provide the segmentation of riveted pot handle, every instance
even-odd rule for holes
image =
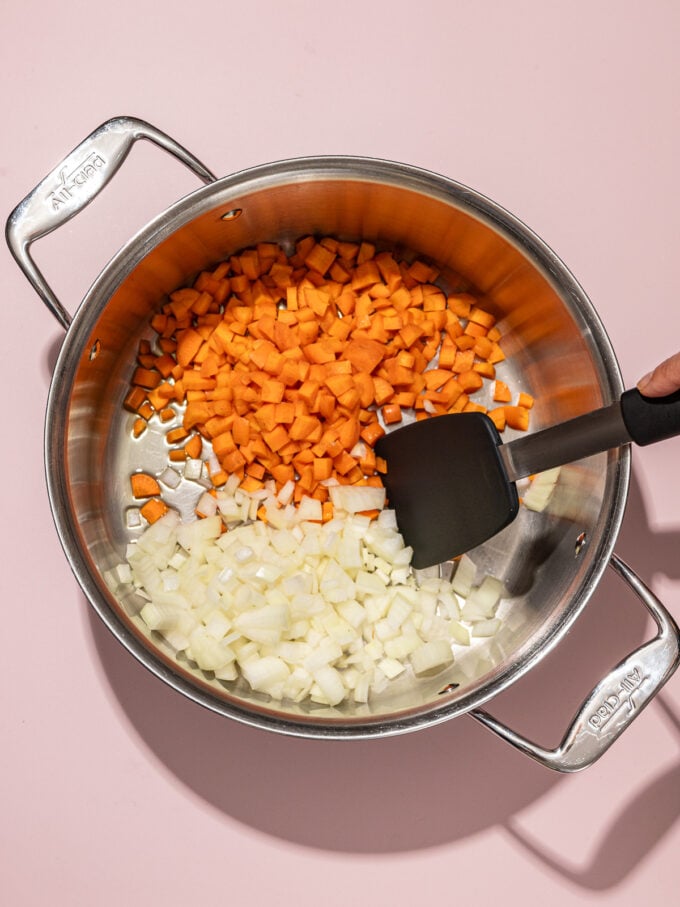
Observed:
[[[130,117],[118,117],[107,121],[95,130],[41,181],[12,212],[6,226],[6,238],[12,254],[36,291],[63,327],[67,329],[72,318],[53,292],[31,257],[29,250],[33,242],[60,227],[92,201],[116,173],[136,141],[146,139],[175,156],[207,184],[217,178],[197,159],[170,137],[144,121]]]
[[[550,769],[562,772],[575,772],[587,767],[598,759],[640,713],[675,671],[680,661],[680,633],[671,616],[652,592],[623,561],[614,555],[609,564],[636,593],[653,617],[658,627],[658,636],[643,645],[618,664],[592,691],[583,703],[559,746],[553,750],[548,750],[526,739],[481,710],[474,710],[469,714],[517,748]]]

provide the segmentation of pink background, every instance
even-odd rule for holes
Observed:
[[[4,480],[2,588],[0,886],[5,904],[54,906],[209,903],[317,905],[442,903],[663,904],[675,903],[680,826],[680,674],[597,765],[579,776],[557,776],[526,760],[466,717],[417,735],[364,743],[304,742],[243,728],[188,704],[133,662],[92,616],[64,558],[53,527],[43,478],[42,423],[53,358],[63,334],[4,250],[0,252],[5,328],[0,335],[0,361],[7,393],[1,454]],[[2,4],[0,118],[3,125],[0,188],[3,216],[83,137],[108,117],[127,113],[147,119],[186,145],[219,175],[288,156],[318,153],[368,154],[418,164],[472,185],[513,211],[550,244],[580,279],[604,321],[628,384],[680,346],[679,9],[676,0],[372,2],[251,2],[118,0],[114,5],[7,0]],[[546,743],[555,743],[576,705],[595,680],[650,632],[640,607],[615,578],[607,577],[569,638],[538,669],[493,703],[492,712]],[[146,144],[135,149],[113,184],[82,216],[35,246],[36,258],[71,311],[114,251],[146,221],[196,185],[194,177]],[[679,442],[635,452],[632,491],[618,549],[680,619],[680,525]]]

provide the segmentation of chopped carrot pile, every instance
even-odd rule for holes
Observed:
[[[447,293],[436,284],[439,272],[425,261],[405,262],[367,242],[355,243],[308,236],[300,239],[290,257],[275,243],[260,243],[199,274],[193,286],[175,290],[152,320],[156,342],[141,341],[131,388],[123,406],[135,415],[133,434],[139,436],[152,416],[165,425],[171,462],[200,458],[205,440],[213,447],[212,483],[219,488],[234,474],[251,493],[273,479],[278,490],[294,481],[294,502],[310,496],[324,503],[324,518],[332,517],[328,483],[381,485],[386,466],[372,449],[387,427],[400,424],[406,410],[423,419],[445,413],[487,410],[471,397],[488,381],[495,382],[490,397],[501,405],[488,411],[497,428],[527,428],[533,398],[523,393],[513,407],[508,386],[496,379],[496,365],[504,360],[495,320],[470,293]],[[161,515],[158,482],[139,472],[131,477],[133,496],[153,499],[145,506],[152,519]]]

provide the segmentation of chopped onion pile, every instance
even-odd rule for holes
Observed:
[[[147,601],[140,614],[148,628],[158,632],[178,651],[220,680],[233,681],[241,674],[254,690],[280,700],[304,700],[334,706],[347,699],[363,703],[409,669],[417,676],[432,675],[454,662],[452,644],[469,645],[473,636],[490,636],[498,630],[497,607],[504,590],[499,580],[487,576],[475,587],[475,567],[466,555],[460,561],[453,582],[435,577],[417,578],[410,566],[412,552],[398,532],[394,511],[384,509],[384,489],[365,486],[330,486],[335,518],[321,524],[320,502],[306,497],[296,508],[285,485],[277,495],[273,486],[256,493],[246,493],[230,480],[222,490],[202,497],[197,508],[204,518],[184,523],[174,509],[146,529],[127,551],[133,583]],[[360,512],[377,508],[382,511],[373,521]],[[266,521],[254,518],[262,506],[266,512]]]

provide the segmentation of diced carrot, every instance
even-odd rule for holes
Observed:
[[[375,260],[380,272],[382,278],[387,286],[390,294],[394,293],[402,284],[402,279],[401,272],[397,263],[391,253],[384,252],[376,256]]]
[[[375,256],[376,248],[375,244],[367,241],[363,241],[359,244],[356,260],[357,265],[359,265]]]
[[[504,381],[496,380],[494,387],[493,398],[494,402],[505,403],[510,402],[512,398],[512,395],[508,386]]]
[[[442,404],[449,408],[464,392],[463,388],[458,380],[454,376],[441,387],[438,393]]]
[[[385,435],[385,431],[378,421],[368,424],[362,429],[360,434],[362,439],[369,445],[374,446],[378,439]]]
[[[305,265],[323,275],[327,272],[336,257],[335,252],[329,249],[320,243],[314,245],[305,256],[304,261]]]
[[[356,259],[359,249],[359,243],[347,242],[339,241],[337,248],[338,255],[345,261],[351,263]]]
[[[414,279],[420,282],[426,282],[436,278],[436,272],[428,265],[421,261],[416,259],[410,266],[408,270],[409,275]]]
[[[447,336],[442,342],[440,349],[438,364],[440,368],[444,369],[451,370],[455,362],[456,356],[458,349],[451,339]]]
[[[167,324],[168,316],[162,313],[157,313],[152,317],[151,322],[151,327],[157,334],[162,335],[164,332]]]
[[[493,364],[497,364],[505,359],[505,356],[501,348],[497,342],[494,342],[491,353],[487,357],[488,361]]]
[[[482,326],[487,330],[494,326],[496,318],[493,315],[477,306],[473,306],[470,312],[469,317],[470,322],[478,324]]]
[[[172,447],[167,453],[172,462],[201,458],[204,440],[209,441],[220,466],[210,478],[216,488],[235,475],[244,489],[258,490],[272,480],[277,488],[295,481],[294,502],[307,495],[321,502],[325,521],[332,517],[326,482],[381,484],[387,466],[371,448],[385,432],[377,414],[387,426],[399,423],[408,409],[419,419],[447,412],[486,410],[474,397],[504,357],[494,316],[470,293],[446,293],[436,284],[438,269],[420,258],[406,264],[369,241],[347,242],[328,236],[300,238],[290,257],[275,243],[261,242],[198,274],[193,286],[175,290],[152,320],[157,346],[144,339],[138,346],[136,367],[124,406],[137,417],[132,430],[141,432],[153,414],[170,426],[165,438]],[[501,405],[489,415],[501,431],[505,423],[523,427],[534,398],[520,393],[517,407]],[[175,406],[184,406],[182,425],[177,427]],[[510,404],[509,391],[498,403]],[[149,500],[156,501],[161,492],[153,491]],[[505,385],[496,382],[496,394]]]
[[[335,399],[331,393],[322,389],[321,389],[317,398],[316,412],[321,419],[328,421],[332,419],[335,413],[337,404]]]
[[[413,377],[413,368],[404,365],[398,354],[387,357],[376,371],[375,375],[388,381],[393,385],[403,383],[408,383]]]
[[[375,394],[374,381],[369,373],[360,371],[354,373],[353,378],[355,386],[359,393],[359,400],[361,407],[365,409],[369,407],[373,402]]]
[[[156,496],[161,494],[161,489],[157,480],[152,476],[146,473],[140,472],[135,472],[130,477],[130,481],[133,497],[138,499]]]
[[[137,438],[143,434],[147,427],[147,421],[143,418],[140,417],[134,420],[132,431],[134,437]]]
[[[461,392],[455,399],[453,403],[446,409],[446,412],[453,413],[458,412],[462,412],[469,401],[469,396],[466,392]]]
[[[168,512],[169,508],[160,498],[152,498],[144,503],[140,509],[141,515],[150,523],[154,523]]]
[[[370,374],[382,360],[385,353],[385,349],[384,345],[368,338],[354,337],[348,342],[343,351],[342,356],[350,361],[357,371]]]
[[[352,450],[359,440],[361,431],[359,420],[353,415],[343,419],[337,430],[338,440],[345,450]]]
[[[380,377],[376,377],[373,379],[374,389],[374,399],[376,404],[380,406],[389,401],[394,395],[394,387],[386,380]]]
[[[324,383],[331,391],[338,398],[348,391],[354,388],[354,380],[351,374],[338,374],[334,375],[331,375],[326,379]]]
[[[314,459],[312,466],[313,470],[313,477],[316,482],[322,481],[331,477],[333,472],[333,460],[329,457],[318,457]]]
[[[282,425],[277,425],[275,428],[267,432],[263,432],[263,437],[267,445],[272,451],[276,452],[288,442],[289,438],[288,434]]]
[[[381,275],[377,264],[372,258],[358,263],[351,280],[351,287],[356,292],[363,290],[377,283],[381,280]]]
[[[375,473],[376,457],[375,453],[371,447],[367,447],[365,454],[359,458],[359,464],[363,472],[366,476],[370,476]]]
[[[281,463],[272,467],[270,471],[277,484],[281,487],[289,481],[293,481],[295,476],[295,471],[293,466],[289,464],[285,464]]]
[[[472,297],[465,295],[449,295],[447,299],[447,305],[459,318],[468,318],[474,301]]]
[[[356,409],[360,403],[360,392],[356,387],[352,387],[338,397],[338,404],[345,410],[350,412]]]
[[[299,440],[310,439],[316,435],[321,429],[321,423],[318,418],[312,415],[300,415],[294,421],[289,430],[289,436],[291,440]]]
[[[237,449],[227,454],[220,459],[220,463],[224,471],[229,475],[235,473],[243,467],[244,467],[247,461],[243,453]]]
[[[155,357],[154,362],[154,366],[160,373],[162,377],[167,379],[172,373],[172,371],[176,364],[176,359],[168,353],[163,354],[163,355]]]
[[[169,444],[175,444],[180,442],[189,436],[189,432],[183,427],[178,427],[171,430],[166,433],[166,439]]]
[[[198,351],[203,344],[203,337],[193,329],[189,328],[177,333],[177,344],[176,359],[178,364],[183,367],[187,367],[192,361]]]
[[[464,392],[469,393],[479,390],[483,385],[483,378],[479,373],[473,370],[472,370],[461,373],[458,377],[457,380]]]
[[[425,381],[425,385],[428,390],[436,390],[444,385],[453,376],[451,371],[439,368],[426,371],[424,375]]]
[[[282,382],[272,379],[271,379],[264,382],[261,388],[260,399],[265,403],[280,403],[283,399],[283,395],[285,390],[285,386]]]
[[[205,377],[201,375],[200,370],[189,369],[185,371],[182,377],[183,384],[185,391],[204,390],[211,390],[216,386],[216,382],[214,378],[210,377]]]
[[[161,381],[162,375],[157,371],[138,366],[133,373],[132,384],[144,389],[149,390],[156,388]]]
[[[413,408],[415,404],[415,400],[416,396],[415,392],[407,391],[402,391],[394,395],[392,402],[403,408]]]
[[[506,422],[508,427],[524,431],[528,430],[529,422],[529,410],[521,406],[504,406]]]
[[[347,475],[359,462],[347,452],[343,450],[338,456],[333,459],[333,465],[336,472],[341,476]]]
[[[148,421],[155,414],[155,410],[149,400],[145,400],[138,409],[138,413],[144,420]]]
[[[381,410],[385,424],[391,424],[399,422],[402,420],[402,414],[401,407],[396,403],[391,403],[383,406]]]
[[[501,406],[487,411],[487,414],[494,423],[496,429],[500,432],[504,431],[506,423],[505,407]]]
[[[463,334],[454,338],[454,342],[457,348],[462,351],[473,349],[478,341],[478,339],[468,334]]]
[[[125,398],[123,405],[125,408],[131,412],[136,413],[146,400],[146,394],[143,388],[139,386],[133,386]]]
[[[482,359],[488,359],[488,356],[493,352],[493,344],[487,336],[478,338],[472,348],[475,355]]]
[[[258,491],[263,488],[263,482],[256,477],[246,474],[242,481],[239,483],[239,488],[248,493]]]
[[[202,441],[200,435],[193,435],[184,446],[184,449],[187,457],[194,459],[199,459],[202,451]]]
[[[291,402],[282,402],[275,405],[275,417],[277,421],[282,424],[289,424],[293,422],[295,418],[295,404]]]
[[[475,354],[473,349],[463,350],[459,349],[456,354],[452,371],[459,373],[470,371],[473,367],[475,359]]]
[[[183,419],[183,427],[188,430],[207,421],[213,415],[213,411],[209,403],[203,401],[196,400],[187,403]]]
[[[473,364],[473,370],[477,372],[485,378],[489,379],[493,379],[495,376],[495,369],[494,365],[488,362],[477,362]]]
[[[309,361],[322,364],[334,361],[336,357],[334,348],[330,342],[326,341],[321,341],[308,344],[304,347],[304,352]]]
[[[484,337],[487,333],[487,328],[477,322],[469,321],[464,330],[464,334],[476,338]]]
[[[246,475],[261,481],[264,477],[266,472],[265,467],[261,463],[253,462],[246,467]]]

